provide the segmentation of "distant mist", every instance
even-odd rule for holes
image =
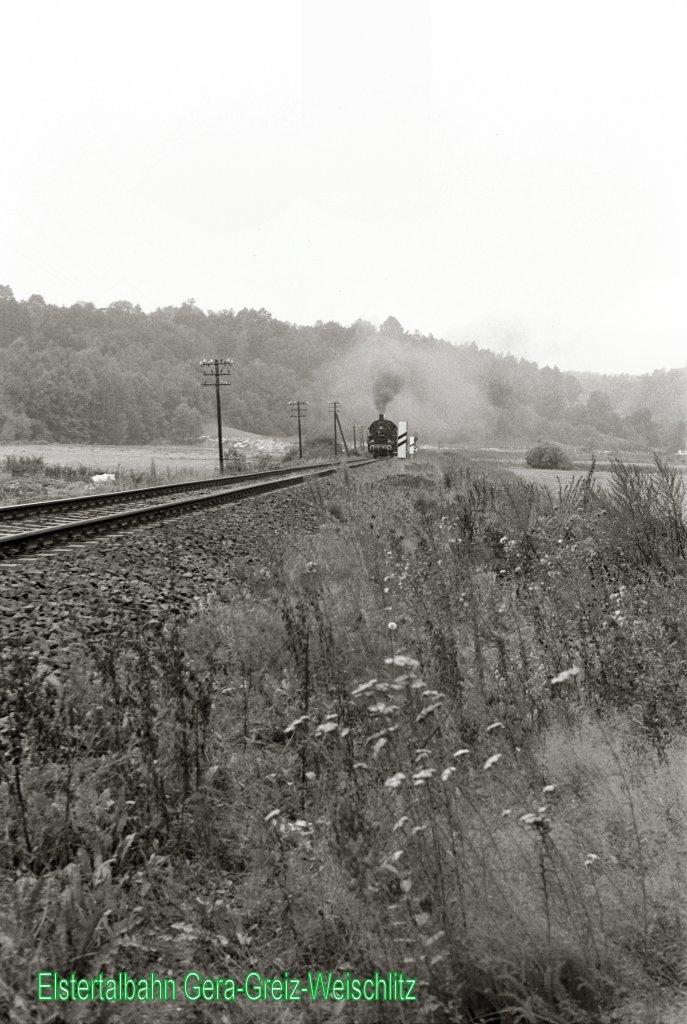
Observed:
[[[344,425],[355,422],[367,426],[380,412],[396,422],[402,419],[409,422],[411,432],[418,434],[427,441],[443,442],[481,438],[495,421],[496,412],[480,381],[467,380],[458,375],[455,349],[440,342],[423,344],[414,339],[397,339],[373,334],[360,340],[354,349],[327,366],[319,385],[342,403],[340,416]]]

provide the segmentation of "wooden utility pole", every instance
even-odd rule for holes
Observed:
[[[342,403],[336,401],[329,402],[329,407],[333,410],[334,424],[334,454],[338,456],[337,445],[337,429],[338,429],[346,454],[349,455],[349,452],[344,433],[338,415],[338,409]]]
[[[296,409],[292,409],[292,417],[296,417],[298,421],[299,458],[303,458],[301,423],[301,418],[305,416],[308,404],[306,401],[297,400],[289,402],[288,404]]]
[[[337,401],[329,402],[329,406],[333,411],[333,451],[335,456],[338,456],[337,441],[337,422],[338,418],[337,411],[341,403]]]
[[[224,461],[220,393],[220,386],[229,386],[230,381],[221,379],[231,375],[229,367],[233,364],[233,360],[216,358],[209,360],[202,360],[200,364],[203,368],[203,377],[211,379],[205,379],[201,382],[201,386],[214,386],[216,390],[216,403],[218,438],[219,462],[220,472],[224,472]]]

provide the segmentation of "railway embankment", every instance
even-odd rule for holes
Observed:
[[[345,987],[338,1019],[433,1021],[545,1019],[561,1024],[676,1024],[684,1017],[685,892],[687,673],[684,519],[679,495],[626,473],[615,492],[580,483],[554,495],[525,481],[491,477],[457,457],[436,455],[407,466],[391,463],[50,554],[3,569],[0,800],[1,1011],[25,1022],[54,1020],[56,1006],[34,998],[37,970],[177,979],[175,1000],[111,1006],[116,1021],[216,1020],[228,1009],[220,988],[219,1002],[188,1002],[181,980],[193,971],[201,978],[306,978],[308,972],[331,972]],[[233,1021],[330,1020],[333,1002],[251,1001],[241,995],[228,1006]],[[376,975],[414,980],[413,1003],[356,1001],[350,981]]]

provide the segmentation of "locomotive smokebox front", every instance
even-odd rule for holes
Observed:
[[[368,451],[376,458],[382,457],[386,458],[395,456],[397,452],[397,428],[394,423],[386,419],[383,413],[379,413],[378,419],[371,423],[368,432]]]

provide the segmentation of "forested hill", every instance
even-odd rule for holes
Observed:
[[[328,402],[340,400],[343,425],[366,424],[380,412],[410,420],[425,441],[519,445],[544,438],[600,448],[617,446],[674,450],[686,446],[687,369],[660,371],[638,377],[571,374],[468,345],[454,346],[430,336],[409,333],[391,316],[378,328],[362,319],[347,327],[333,322],[302,326],[276,320],[265,310],[204,312],[192,301],[148,313],[123,300],[100,310],[86,301],[65,308],[47,304],[40,295],[19,302],[5,285],[0,288],[0,440],[73,441],[116,444],[196,440],[215,413],[212,391],[200,387],[202,358],[233,358],[232,386],[222,392],[226,423],[243,430],[280,435],[294,434],[288,402],[299,399],[309,402],[307,429],[312,436],[329,428]]]

